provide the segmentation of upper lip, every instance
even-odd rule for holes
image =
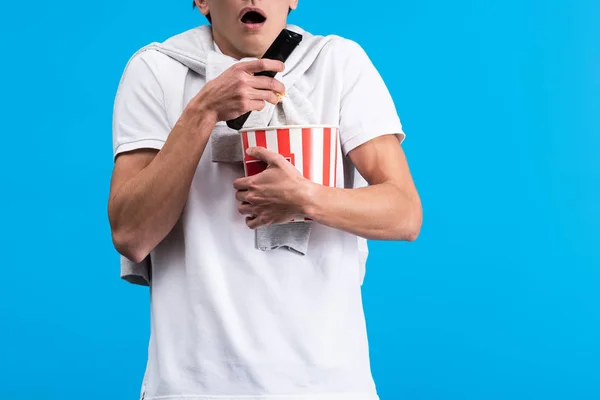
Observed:
[[[241,18],[239,19],[243,18],[244,15],[249,12],[255,12],[259,14],[264,18],[266,19],[266,15],[265,14],[261,9],[253,7],[247,7],[243,9],[242,9],[239,17]]]

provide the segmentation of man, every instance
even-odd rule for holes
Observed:
[[[151,333],[147,368],[142,387],[142,399],[378,400],[370,369],[366,329],[361,297],[361,239],[414,241],[421,227],[421,205],[400,142],[405,138],[393,102],[378,73],[358,44],[339,37],[318,37],[286,24],[288,12],[297,8],[297,0],[194,0],[197,7],[212,23],[184,33],[158,45],[147,47],[133,56],[123,75],[115,101],[113,132],[115,160],[108,209],[114,245],[122,256],[122,269],[125,279],[151,286]],[[340,125],[339,187],[331,188],[308,182],[284,157],[261,148],[251,148],[250,155],[269,163],[267,170],[247,179],[241,164],[216,159],[215,138],[230,135],[224,122],[251,111],[258,115],[281,104],[278,95],[290,90],[309,101],[319,123]],[[255,247],[255,232],[288,221],[298,214],[312,218],[309,245],[304,255],[277,246],[265,249]],[[286,25],[305,36],[294,60],[284,63],[259,58]],[[274,79],[252,75],[265,69],[279,73]],[[288,79],[300,64],[305,68],[293,83]],[[359,184],[362,176],[370,185]]]

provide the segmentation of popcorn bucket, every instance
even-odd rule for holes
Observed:
[[[319,184],[336,188],[337,178],[336,168],[337,162],[339,127],[335,126],[321,125],[269,127],[246,129],[240,130],[240,134],[244,153],[244,170],[247,177],[260,173],[267,168],[267,164],[260,160],[254,159],[246,154],[246,150],[250,147],[263,147],[269,150],[280,154],[286,159],[307,179]],[[307,217],[296,221],[311,221]]]

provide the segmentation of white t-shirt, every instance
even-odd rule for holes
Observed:
[[[198,400],[378,400],[371,372],[366,328],[361,296],[362,275],[357,236],[314,223],[306,257],[284,250],[262,251],[254,248],[255,235],[238,212],[232,181],[244,175],[243,166],[212,162],[209,144],[198,165],[183,214],[171,232],[151,253],[151,333],[147,367],[142,388],[143,399]],[[352,41],[336,37],[324,48],[313,66],[295,84],[305,91],[319,114],[320,124],[339,124],[341,146],[338,167],[338,178],[348,169],[347,152],[379,135],[396,134],[402,142],[404,135],[393,101],[382,79],[361,47]],[[185,104],[205,85],[205,79],[164,54],[149,49],[133,58],[124,74],[115,103],[113,133],[114,154],[141,148],[161,149]],[[183,87],[184,99],[169,98],[170,87]],[[344,185],[343,177],[337,181],[340,188]]]

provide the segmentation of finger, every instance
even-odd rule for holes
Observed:
[[[273,92],[282,94],[286,92],[286,89],[283,83],[273,78],[262,76],[253,76],[247,79],[248,84],[253,88],[263,90],[268,90]]]
[[[279,72],[283,72],[285,67],[284,63],[278,60],[267,59],[265,58],[257,60],[239,63],[240,68],[245,71],[249,73],[256,73],[266,71]]]
[[[261,221],[258,216],[248,216],[250,217],[246,217],[246,224],[249,228],[254,229],[255,229],[261,226]]]
[[[239,178],[235,180],[234,179],[233,186],[237,191],[246,191],[250,188],[252,180],[252,177],[245,177],[243,178]],[[237,199],[237,195],[236,193],[236,197]]]
[[[249,147],[246,152],[250,156],[254,158],[265,162],[270,165],[276,164],[283,158],[280,154],[270,151],[263,147]]]
[[[267,90],[252,90],[249,94],[250,98],[252,101],[261,100],[263,103],[263,108],[264,106],[264,101],[266,101],[274,105],[275,105],[279,102],[279,98],[276,94],[275,92]]]
[[[249,192],[246,190],[238,190],[235,196],[237,201],[246,203],[250,204],[248,201],[247,197]]]
[[[243,215],[255,216],[256,214],[254,208],[251,204],[243,202],[238,205],[238,212]]]
[[[249,100],[247,105],[248,109],[248,111],[260,111],[264,109],[266,105],[265,100],[252,99],[250,100]]]

